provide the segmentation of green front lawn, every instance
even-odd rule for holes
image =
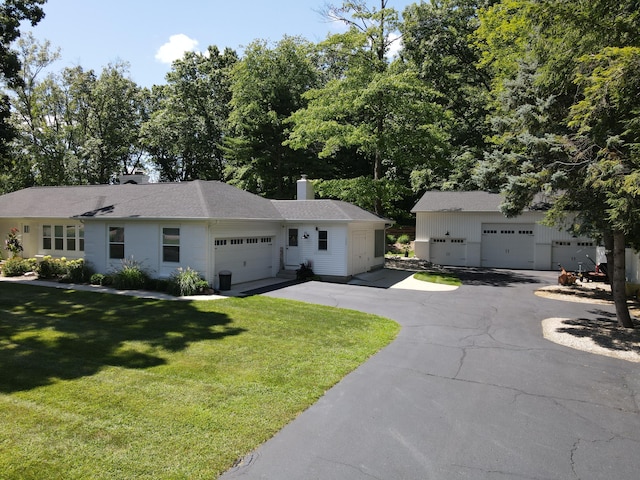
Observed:
[[[322,396],[325,391],[394,338],[400,327],[390,320],[357,312],[264,297],[190,302],[149,300],[130,297],[4,283],[0,284],[0,471],[2,478],[63,479],[148,478],[213,478],[230,467],[233,462],[261,444]]]

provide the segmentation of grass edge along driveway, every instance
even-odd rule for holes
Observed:
[[[0,472],[7,478],[102,478],[214,478],[269,438],[318,399],[329,388],[396,337],[400,327],[391,320],[359,312],[266,297],[235,298],[213,301],[167,301],[3,283],[0,288]]]

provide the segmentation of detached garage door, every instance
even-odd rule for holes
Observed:
[[[275,275],[273,271],[273,237],[237,237],[233,238],[223,238],[215,240],[215,266],[216,282],[220,271],[226,270],[232,272],[232,284],[247,282],[271,277]]]
[[[486,267],[524,269],[534,269],[534,256],[535,242],[534,240],[534,224],[482,224],[481,266]]]
[[[462,266],[466,266],[466,242],[464,239],[436,238],[431,238],[429,253],[431,262],[439,265]]]
[[[574,240],[570,241],[553,241],[552,246],[552,270],[560,269],[559,264],[568,271],[586,271],[594,269],[594,263],[590,260],[596,261],[596,246],[594,242],[590,241],[579,241]]]

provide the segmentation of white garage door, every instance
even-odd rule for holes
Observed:
[[[215,240],[215,273],[217,282],[219,272],[226,270],[232,273],[232,284],[240,283],[257,280],[273,276],[273,237],[235,237],[233,238],[223,238]]]
[[[466,266],[466,242],[464,239],[448,238],[431,238],[429,253],[431,262],[439,265],[462,266]]]
[[[524,269],[534,269],[534,224],[482,224],[481,266],[486,267]]]
[[[587,254],[593,261],[596,261],[596,246],[594,242],[590,241],[581,241],[574,240],[570,241],[553,241],[552,246],[552,270],[560,269],[559,264],[568,271],[584,271],[593,270],[594,264],[587,258]]]

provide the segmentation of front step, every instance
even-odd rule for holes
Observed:
[[[276,276],[278,278],[295,280],[296,278],[296,271],[294,270],[280,270]]]

